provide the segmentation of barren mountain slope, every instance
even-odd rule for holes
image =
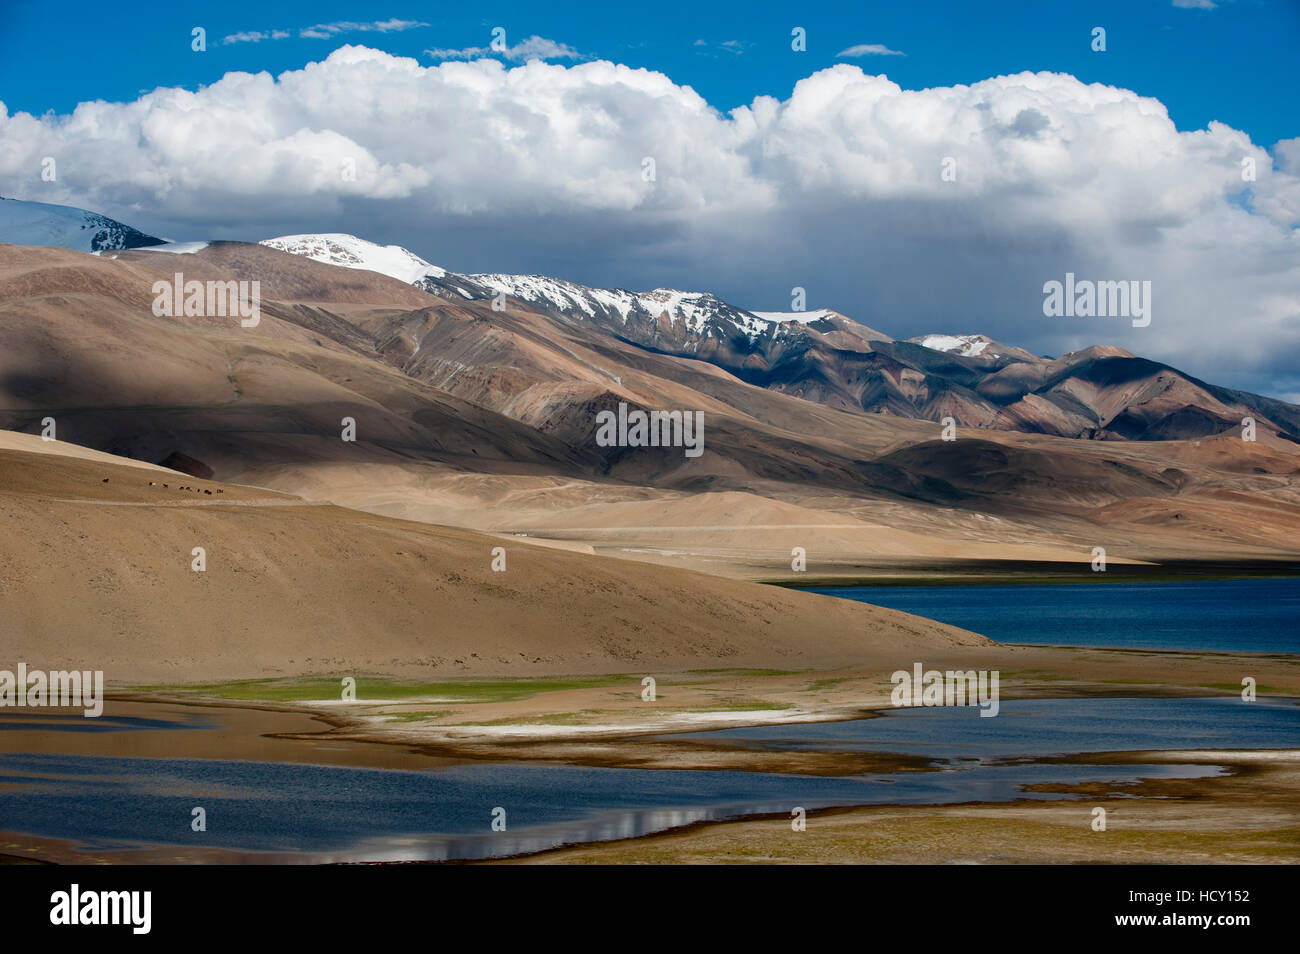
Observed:
[[[1230,435],[1191,441],[1083,441],[989,429],[958,428],[957,441],[942,441],[935,423],[830,407],[746,383],[709,362],[653,352],[581,321],[562,320],[515,299],[498,312],[488,302],[442,299],[386,276],[323,264],[265,247],[219,242],[191,254],[127,251],[114,260],[49,249],[0,248],[0,424],[35,434],[53,416],[62,439],[223,479],[254,483],[391,516],[553,537],[632,558],[704,563],[720,572],[789,568],[791,548],[802,545],[817,566],[904,558],[1086,561],[1093,545],[1105,545],[1114,559],[1213,554],[1283,558],[1296,552],[1300,447],[1262,427],[1254,444]],[[250,329],[229,318],[160,318],[151,314],[152,283],[179,271],[187,278],[264,280],[261,323]],[[595,415],[624,401],[633,408],[703,411],[705,453],[689,459],[680,448],[598,447]],[[1072,368],[1127,356],[1105,348],[1044,364],[1030,385],[1074,380]],[[356,441],[341,440],[344,418],[356,421]]]
[[[957,644],[980,645],[983,638],[950,627],[870,606],[675,570],[535,547],[494,537],[384,518],[284,495],[86,455],[53,454],[39,438],[17,436],[0,453],[0,588],[9,613],[5,643],[8,656],[36,668],[102,669],[114,683],[184,682],[302,673],[345,675],[373,672],[429,678],[460,674],[636,673],[716,666],[773,665],[830,668]],[[506,547],[506,571],[490,569],[496,545]],[[191,569],[195,546],[205,549],[206,571]]]

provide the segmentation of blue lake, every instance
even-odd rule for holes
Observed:
[[[935,759],[978,759],[984,761],[1054,754],[1167,749],[1300,748],[1300,708],[1293,700],[1261,698],[1247,704],[1237,695],[1211,698],[1038,699],[1002,701],[997,717],[981,718],[975,708],[934,707],[881,710],[882,717],[848,721],[748,727],[692,734],[692,739],[714,739],[768,750],[869,751],[903,752]]]
[[[1272,748],[1300,746],[1300,707],[1280,699],[1112,699],[1004,700],[997,718],[980,718],[976,708],[898,709],[872,719],[690,734],[696,740],[710,737],[749,747],[910,752],[937,760],[939,771],[878,773],[832,778],[756,772],[621,769],[529,764],[472,764],[403,771],[262,762],[77,756],[22,753],[0,754],[0,830],[63,839],[85,848],[129,850],[138,846],[172,845],[228,849],[258,860],[305,861],[476,858],[538,850],[561,844],[628,837],[704,820],[841,805],[916,804],[1070,798],[1058,793],[1026,793],[1023,786],[1035,783],[1125,782],[1143,778],[1212,776],[1222,771],[1214,765],[1097,765],[1025,761],[1041,755],[1169,748]],[[191,809],[200,804],[207,812],[208,831],[190,831]],[[508,830],[494,833],[489,826],[494,808],[505,808]]]
[[[1207,651],[1300,652],[1300,577],[1254,579],[1132,583],[921,586],[823,587],[812,591],[905,611],[978,632],[998,642]]]

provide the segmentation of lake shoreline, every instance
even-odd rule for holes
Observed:
[[[1036,756],[1029,762],[1086,765],[1196,765],[1225,767],[1228,774],[1195,778],[1144,778],[1131,782],[1027,784],[1023,790],[1059,792],[1060,800],[1042,801],[1027,796],[1009,800],[831,806],[807,810],[807,832],[794,832],[788,814],[771,812],[692,822],[627,838],[595,839],[494,857],[438,860],[356,860],[340,849],[337,860],[318,861],[319,852],[298,853],[164,844],[106,850],[81,850],[73,840],[0,830],[0,864],[474,864],[627,863],[807,863],[810,848],[825,862],[882,863],[1297,863],[1300,857],[1300,749],[1159,749]],[[926,843],[924,857],[915,856],[917,834],[931,832],[936,824],[950,830],[944,855],[936,857],[937,845]],[[1105,808],[1114,842],[1108,842],[1089,826],[1096,807]],[[757,839],[763,844],[764,858],[745,858]],[[1071,842],[1070,852],[1058,854],[1063,837]],[[1170,831],[1173,820],[1189,826]]]
[[[831,586],[807,588],[806,592],[917,615],[981,634],[1001,645],[1029,645],[1199,652],[1282,653],[1300,656],[1300,630],[1294,621],[1300,613],[1300,578],[1289,576],[1254,576],[1229,579],[1132,579],[1110,583],[1056,583],[1040,578],[1037,585],[991,580],[959,587],[928,585]]]
[[[290,852],[258,852],[176,845],[153,845],[104,851],[83,851],[71,840],[0,830],[0,865],[332,864],[429,865],[764,863],[1017,863],[1040,864],[1145,863],[1299,863],[1300,813],[1294,808],[1300,788],[1300,750],[1156,750],[1057,757],[1063,762],[1141,764],[1160,762],[1225,766],[1227,775],[1193,779],[1145,779],[1135,783],[1057,786],[1068,798],[1048,802],[1027,797],[1006,801],[832,806],[807,810],[807,831],[794,832],[787,813],[757,813],[717,820],[696,821],[632,837],[590,840],[495,857],[438,860],[312,861]],[[949,829],[941,844],[927,844],[919,856],[917,836],[933,834],[937,825]],[[1108,832],[1091,830],[1094,808],[1107,810]],[[1159,829],[1174,818],[1192,824],[1172,834]],[[761,844],[761,856],[754,856],[755,841]],[[1191,848],[1178,844],[1188,839],[1197,843]],[[1062,841],[1074,842],[1062,853]]]
[[[405,770],[500,763],[601,768],[717,770],[830,778],[884,772],[934,772],[933,761],[913,752],[758,749],[707,735],[714,729],[867,719],[892,709],[890,672],[901,664],[894,651],[882,653],[878,663],[836,670],[723,670],[658,673],[655,702],[644,701],[641,672],[568,680],[447,681],[424,685],[359,675],[357,702],[299,697],[331,683],[308,679],[109,691],[106,716],[176,722],[194,730],[150,729],[94,733],[49,729],[5,732],[5,750],[40,754],[235,760]],[[1256,679],[1260,696],[1300,699],[1300,659],[1295,654],[1121,649],[991,644],[927,649],[919,660],[927,669],[1000,670],[1002,702],[1046,699],[1240,697],[1243,674]],[[1212,806],[1213,825],[1202,832],[1196,819],[1179,818],[1215,845],[1232,830],[1264,861],[1277,854],[1272,835],[1300,827],[1282,807],[1300,805],[1300,764],[1291,772],[1285,759],[1266,762],[1242,749],[1215,753],[1216,764],[1233,765],[1233,778],[1258,778],[1261,784],[1223,788],[1223,779],[1155,779],[1117,791],[1079,786],[1078,793],[1116,810],[1119,821],[1140,801],[1158,830],[1159,804]],[[1045,833],[1038,846],[1045,850],[1080,820],[1055,804],[1026,806],[1019,800],[955,806],[894,805],[809,811],[810,824],[831,826],[835,843],[822,846],[829,860],[873,861],[858,849],[880,841],[874,826],[886,811],[897,847],[911,843],[930,824],[942,824],[974,844],[991,832],[1005,841],[1022,823]],[[638,836],[633,843],[585,844],[515,857],[511,861],[664,860],[665,845],[721,861],[790,824],[747,817]],[[272,853],[161,846],[94,857],[54,843],[12,834],[0,836],[0,855],[67,862],[172,863],[293,863],[295,859]],[[1141,857],[1170,862],[1207,860],[1181,845],[1177,831],[1143,830]],[[770,849],[779,860],[811,860],[782,835]],[[1000,860],[963,849],[959,840],[948,846],[955,860]],[[963,829],[962,810],[979,817]],[[1038,861],[1067,860],[1028,853]],[[1113,755],[1132,763],[1132,752]],[[1182,755],[1193,763],[1205,753]]]
[[[1201,581],[1300,577],[1300,563],[1290,560],[1172,560],[1144,563],[1108,563],[1105,572],[1093,572],[1087,559],[1077,563],[982,560],[919,562],[901,567],[899,561],[883,564],[877,569],[865,565],[840,573],[784,573],[778,576],[753,578],[752,582],[791,589],[849,588],[881,586],[946,586],[1108,584]]]
[[[806,831],[794,831],[789,815],[773,814],[721,821],[706,821],[630,839],[557,847],[528,855],[474,862],[478,864],[1022,864],[1300,864],[1300,750],[1161,750],[1146,752],[1094,753],[1088,761],[1111,759],[1138,763],[1161,760],[1228,766],[1228,775],[1203,779],[1155,779],[1128,786],[1075,786],[1077,799],[1045,802],[1031,799],[922,806],[870,805],[808,810]],[[1095,829],[1097,808],[1106,811],[1106,830]]]

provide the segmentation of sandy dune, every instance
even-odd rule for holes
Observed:
[[[6,531],[0,539],[0,587],[7,610],[6,657],[33,667],[103,669],[112,683],[192,682],[299,673],[346,675],[375,672],[414,677],[478,674],[604,673],[773,664],[822,668],[940,647],[982,644],[982,636],[875,607],[688,572],[508,542],[506,572],[492,571],[492,548],[503,545],[501,538],[380,517],[284,495],[106,460],[101,454],[54,452],[41,448],[0,450],[0,506]],[[206,548],[206,572],[191,570],[192,549]]]

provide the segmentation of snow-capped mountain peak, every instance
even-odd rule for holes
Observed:
[[[632,325],[634,338],[683,337],[696,340],[746,338],[752,345],[763,338],[782,338],[803,333],[802,326],[843,316],[824,308],[809,312],[748,312],[705,291],[601,289],[547,276],[500,273],[460,274],[441,269],[400,246],[382,246],[350,234],[327,233],[283,236],[260,242],[266,246],[332,265],[372,270],[414,285],[442,298],[480,300],[506,295],[557,317],[626,329]]]
[[[467,276],[474,283],[529,303],[570,317],[613,320],[623,325],[634,318],[656,321],[665,317],[674,327],[680,322],[684,329],[695,334],[702,333],[712,319],[722,318],[738,326],[750,337],[768,333],[770,326],[750,313],[733,307],[710,293],[661,288],[646,292],[633,292],[623,289],[594,288],[568,281],[539,275],[476,274]]]
[[[377,272],[418,286],[425,278],[442,279],[447,275],[446,270],[427,262],[404,247],[395,245],[381,245],[346,233],[317,233],[285,236],[263,240],[259,244],[329,264]]]
[[[468,276],[478,285],[533,304],[555,309],[563,313],[581,313],[593,318],[602,307],[613,311],[625,320],[635,298],[634,294],[620,289],[612,290],[591,289],[573,282],[540,275],[520,275],[492,273]]]
[[[739,325],[751,336],[768,330],[760,323],[756,323],[751,313],[736,309],[709,293],[680,291],[673,289],[657,288],[652,291],[635,295],[637,304],[651,316],[657,318],[666,316],[674,325],[680,317],[688,330],[699,333],[710,318],[725,317]]]
[[[0,197],[0,241],[13,244],[57,247],[86,252],[135,248],[159,244],[164,241],[101,214],[74,207]]]
[[[931,334],[908,339],[908,341],[933,350],[956,354],[967,357],[999,357],[995,353],[987,350],[994,342],[986,336],[980,334],[970,335],[955,335]]]
[[[796,322],[802,324],[808,324],[824,320],[836,314],[833,310],[826,309],[797,312],[751,312],[756,316],[768,322],[779,324],[790,322]]]
[[[646,292],[634,292],[619,288],[598,288],[541,275],[494,273],[459,275],[433,265],[399,245],[383,246],[349,234],[326,233],[284,236],[263,240],[260,244],[329,264],[375,271],[415,285],[438,296],[471,300],[505,295],[567,318],[625,325],[629,322],[653,325],[665,319],[669,325],[691,335],[720,337],[740,332],[751,340],[780,333],[782,325],[788,322],[810,323],[832,314],[825,311],[786,314],[766,313],[762,316],[734,307],[710,293],[661,288]]]

